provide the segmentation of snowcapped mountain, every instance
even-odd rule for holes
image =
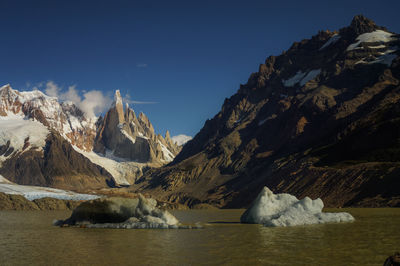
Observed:
[[[69,189],[100,188],[110,185],[129,185],[142,175],[143,167],[158,167],[173,160],[181,148],[171,141],[168,131],[165,138],[155,134],[154,129],[147,117],[141,113],[137,119],[134,111],[127,106],[125,115],[123,109],[121,96],[117,90],[115,101],[104,119],[90,118],[72,102],[59,102],[56,97],[50,97],[38,90],[22,92],[12,89],[10,85],[6,85],[0,88],[0,174],[12,181],[19,184],[50,186]]]
[[[244,207],[252,201],[265,185],[275,192],[289,193],[301,198],[308,196],[321,199],[330,207],[349,206],[400,206],[399,174],[400,148],[400,36],[362,16],[355,16],[349,26],[334,32],[320,31],[309,39],[296,42],[279,56],[270,56],[235,94],[225,100],[219,113],[209,120],[195,137],[185,145],[172,163],[162,168],[149,171],[138,181],[139,189],[171,201],[193,204],[204,202],[227,207]]]
[[[12,89],[10,85],[6,85],[0,88],[0,117],[20,117],[37,121],[46,127],[54,129],[61,135],[70,141],[74,145],[83,150],[90,151],[93,146],[93,141],[96,135],[95,118],[90,119],[86,117],[82,111],[71,102],[64,102],[60,104],[57,98],[48,96],[38,90],[22,92]]]

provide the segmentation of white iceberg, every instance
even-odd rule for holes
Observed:
[[[355,220],[351,214],[343,212],[337,213],[323,213],[322,211],[324,204],[320,198],[313,200],[307,197],[299,201],[295,196],[286,193],[280,194],[275,194],[265,186],[248,210],[241,216],[241,223],[253,223],[262,224],[267,227],[288,226],[328,223],[347,222],[351,222]]]

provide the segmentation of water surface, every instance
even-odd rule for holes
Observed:
[[[194,223],[199,221],[205,224],[205,229],[187,230],[148,230],[62,228],[51,226],[53,220],[68,217],[71,212],[47,211],[0,211],[0,265],[26,264],[89,265],[201,265],[205,264],[222,265],[346,265],[382,265],[386,257],[400,250],[400,209],[340,209],[349,212],[357,219],[354,223],[317,225],[279,228],[268,228],[258,225],[247,225],[238,223],[243,210],[197,210],[172,212],[184,223]]]

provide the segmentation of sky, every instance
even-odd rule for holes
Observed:
[[[269,55],[278,55],[289,48],[293,42],[309,38],[320,30],[335,30],[348,25],[354,15],[363,14],[394,32],[400,32],[400,0],[364,1],[286,1],[205,1],[100,1],[40,1],[0,0],[0,85],[10,84],[16,90],[30,90],[36,88],[65,100],[74,100],[85,106],[98,116],[109,107],[115,90],[119,89],[136,113],[143,112],[147,115],[158,133],[164,134],[168,129],[172,136],[182,134],[193,136],[203,127],[205,121],[218,113],[224,100],[234,94],[238,89]]]

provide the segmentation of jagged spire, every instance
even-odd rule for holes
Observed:
[[[166,140],[170,140],[171,139],[170,134],[170,133],[167,129],[166,131],[165,138]]]
[[[118,115],[119,124],[123,124],[124,122],[124,114],[122,98],[119,90],[116,90],[115,92],[114,99],[114,103],[113,101],[112,107],[114,107],[115,108]]]

